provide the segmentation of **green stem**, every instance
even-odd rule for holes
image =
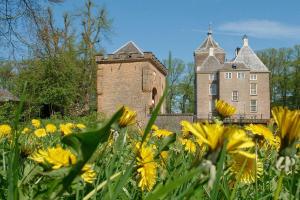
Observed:
[[[274,200],[278,200],[279,198],[280,193],[282,189],[282,184],[284,176],[284,172],[282,170],[277,184],[276,190],[274,194]]]

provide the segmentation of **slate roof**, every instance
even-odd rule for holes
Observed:
[[[221,48],[217,42],[213,39],[212,34],[211,32],[208,32],[207,37],[203,42],[195,51],[195,53],[208,52],[210,48],[214,48],[214,52],[217,53],[225,53],[224,49]]]
[[[208,56],[203,62],[200,67],[199,70],[196,71],[200,72],[214,72],[222,68],[222,66],[218,60],[215,56]]]
[[[7,90],[5,89],[0,89],[0,102],[14,101],[18,101],[20,100],[11,93]]]
[[[132,41],[129,41],[114,52],[112,53],[115,54],[138,54],[143,55],[143,51]]]
[[[251,71],[263,72],[267,72],[269,71],[268,69],[258,57],[255,53],[248,45],[248,39],[246,38],[244,39],[247,39],[247,43],[245,45],[245,41],[243,47],[240,49],[235,59],[234,58],[234,62],[241,62],[245,63],[245,65],[251,69]]]
[[[239,62],[225,62],[223,66],[220,70],[221,71],[228,71],[243,70],[249,70],[251,69],[244,64],[245,63]],[[233,67],[234,65],[235,67],[235,68]]]

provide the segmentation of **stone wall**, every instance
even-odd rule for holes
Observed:
[[[164,129],[170,130],[174,132],[180,132],[181,130],[180,122],[183,120],[190,121],[188,122],[193,122],[194,115],[192,114],[162,114],[157,116],[157,119],[155,123],[159,128]]]

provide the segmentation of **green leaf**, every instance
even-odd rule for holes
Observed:
[[[175,180],[169,182],[164,185],[161,185],[155,190],[146,197],[145,200],[151,200],[164,199],[166,195],[187,182],[194,177],[198,175],[201,171],[201,170],[197,168],[192,170],[186,174],[180,177],[175,178]]]
[[[223,173],[223,165],[225,161],[226,155],[226,143],[227,143],[226,141],[223,145],[223,146],[220,157],[217,164],[217,169],[215,183],[214,181],[213,187],[210,193],[211,199],[214,200],[218,199],[218,193],[220,185],[220,179]]]

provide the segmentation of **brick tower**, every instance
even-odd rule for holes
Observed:
[[[162,95],[166,85],[166,80],[167,70],[160,61],[156,58],[154,54],[150,52],[143,52],[134,42],[130,41],[106,57],[102,56],[96,56],[96,61],[98,65],[97,74],[97,93],[98,111],[110,116],[122,105],[128,106],[136,111],[138,115],[138,120],[142,126],[147,122],[148,116]],[[162,105],[160,112],[165,113],[165,105]]]

